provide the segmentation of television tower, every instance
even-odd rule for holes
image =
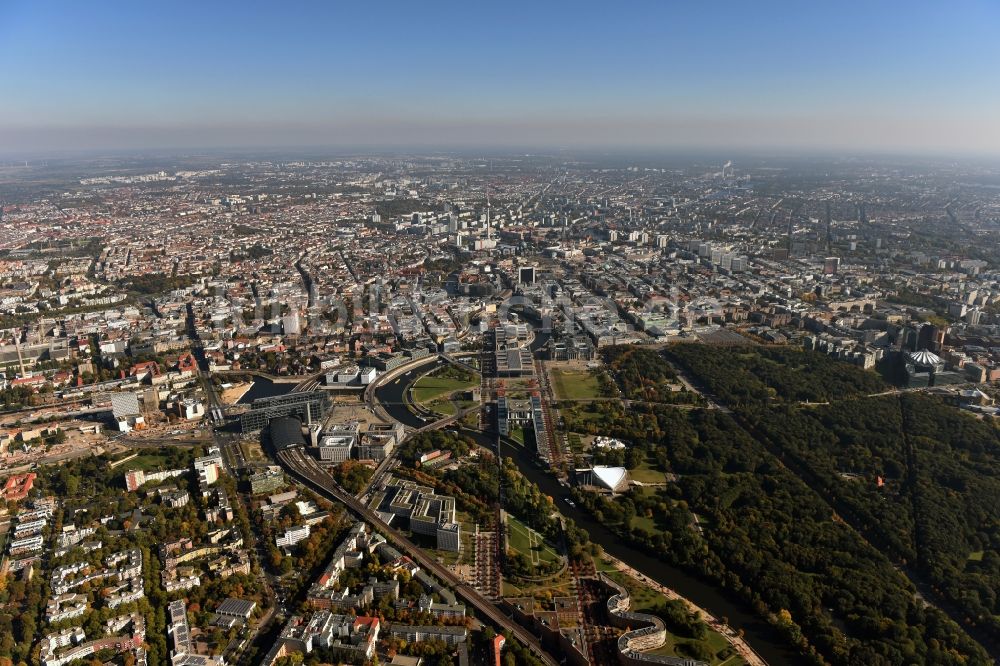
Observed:
[[[496,242],[492,237],[492,209],[489,193],[489,186],[487,183],[486,188],[486,238],[482,239],[476,240],[474,244],[474,249],[479,250],[492,250],[496,248]]]
[[[831,216],[831,208],[829,200],[827,200],[825,206],[826,246],[826,251],[829,253],[831,249],[832,234],[831,233],[831,225],[832,221]]]
[[[489,192],[489,184],[487,184],[486,187],[487,216],[486,222],[487,236],[487,241],[491,241],[491,206]]]
[[[14,333],[14,342],[19,364],[21,378],[26,378],[29,376],[27,373],[23,356],[20,343],[20,328]]]

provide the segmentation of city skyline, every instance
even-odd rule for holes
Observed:
[[[206,148],[360,147],[394,149],[533,148],[751,151],[1000,155],[1000,92],[989,84],[1000,50],[990,33],[1000,18],[1000,8],[988,2],[807,5],[776,3],[698,6],[638,3],[613,11],[596,4],[482,7],[440,3],[430,8],[396,5],[368,8],[305,4],[273,8],[179,3],[170,9],[120,4],[92,7],[17,3],[0,8],[0,57],[7,63],[5,103],[0,110],[0,153],[6,156],[87,150]]]
[[[1000,115],[999,0],[680,2],[319,2],[34,2],[0,2],[0,666],[376,666],[610,666],[1000,666]]]

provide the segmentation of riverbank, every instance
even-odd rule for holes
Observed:
[[[240,401],[248,391],[250,391],[254,384],[253,382],[245,382],[230,386],[229,388],[224,389],[220,397],[221,401],[227,405],[234,405]]]
[[[500,454],[514,459],[523,475],[556,501],[560,513],[574,521],[578,527],[587,531],[591,541],[600,545],[605,553],[626,563],[636,571],[645,573],[648,580],[671,581],[671,587],[680,596],[697,604],[700,608],[711,609],[714,617],[728,617],[730,626],[744,631],[744,642],[754,645],[753,651],[770,666],[790,666],[798,662],[798,656],[791,647],[782,643],[775,631],[765,620],[755,615],[737,600],[729,598],[711,584],[661,559],[641,551],[623,542],[620,536],[607,526],[596,521],[593,516],[579,508],[566,502],[571,497],[569,488],[561,484],[543,468],[532,452],[523,447],[517,447],[504,440],[500,444]],[[496,440],[478,431],[464,430],[468,434],[485,446],[496,446]]]
[[[660,593],[668,599],[683,602],[690,613],[698,613],[703,621],[712,629],[724,637],[738,654],[744,659],[749,666],[768,666],[767,662],[743,639],[742,635],[708,611],[672,589],[654,580],[610,554],[604,553],[600,557],[607,561],[617,570],[633,578],[648,587]]]
[[[771,666],[790,666],[798,662],[798,655],[789,645],[785,644],[770,625],[738,600],[728,597],[716,587],[689,573],[667,563],[664,559],[643,552],[628,545],[607,526],[596,521],[593,516],[566,501],[571,498],[569,487],[563,485],[542,466],[533,452],[522,446],[514,446],[510,440],[500,440],[499,453],[514,460],[523,475],[553,499],[561,513],[575,522],[578,527],[588,532],[591,541],[601,546],[604,552],[626,563],[637,571],[646,572],[651,580],[670,581],[672,589],[681,596],[696,603],[700,608],[711,609],[713,617],[727,617],[730,625],[744,632],[743,641],[754,646],[755,653]],[[402,395],[410,382],[394,381],[379,388],[375,397],[391,419],[416,427],[426,425],[406,408]],[[490,451],[497,451],[497,438],[478,430],[461,428],[460,432],[469,436]]]

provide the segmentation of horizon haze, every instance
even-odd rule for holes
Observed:
[[[656,149],[961,155],[1000,156],[1000,90],[993,84],[1000,46],[992,34],[1000,23],[1000,5],[974,0],[954,3],[841,3],[825,5],[782,2],[717,4],[633,3],[614,11],[599,3],[533,5],[521,2],[485,7],[443,2],[429,7],[388,3],[375,8],[310,2],[276,7],[180,2],[167,7],[137,4],[9,3],[0,8],[0,57],[6,63],[4,104],[0,108],[0,152],[9,157],[39,153],[117,150],[368,146],[383,149],[554,148],[597,150]]]

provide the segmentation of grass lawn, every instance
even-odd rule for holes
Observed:
[[[641,528],[649,532],[654,533],[658,531],[655,519],[651,517],[641,516],[636,515],[632,520],[631,525],[638,528]]]
[[[541,563],[556,562],[560,560],[559,555],[552,546],[545,542],[540,534],[512,516],[507,515],[507,523],[508,545],[511,549],[526,555],[534,565]]]
[[[560,368],[551,368],[551,376],[554,392],[557,399],[589,399],[601,397],[599,382],[596,376],[588,371],[565,370]]]
[[[510,430],[509,436],[517,445],[524,446],[529,446],[532,451],[535,447],[535,439],[533,429],[517,426]]]
[[[519,581],[515,584],[505,577],[502,581],[502,596],[524,596],[533,597],[535,601],[543,603],[546,597],[568,596],[574,594],[571,578],[567,572],[564,572],[557,577],[541,583],[526,581]],[[566,626],[576,626],[576,621],[567,621]]]
[[[450,416],[455,414],[456,410],[454,404],[446,397],[437,399],[424,405],[424,406],[433,411],[444,416]]]
[[[632,470],[629,470],[629,474],[632,479],[644,483],[664,483],[666,480],[664,472],[652,469],[645,463]]]
[[[467,382],[454,379],[430,376],[425,376],[418,380],[414,385],[412,392],[412,397],[415,402],[420,403],[425,403],[440,397],[448,395],[455,391],[468,389],[478,385],[478,381]]]
[[[131,470],[154,471],[167,469],[166,456],[151,453],[147,454],[141,454],[137,457],[121,465],[120,469],[127,470]]]
[[[979,562],[983,559],[985,551],[975,551],[970,553],[967,558],[968,561],[972,561]]]
[[[654,458],[650,455],[646,455],[638,467],[629,470],[629,474],[632,479],[644,483],[664,483],[666,480],[665,474],[658,466]]]
[[[722,636],[714,632],[709,632],[703,642],[707,644],[712,651],[713,657],[709,662],[710,666],[739,666],[747,663],[737,654],[720,659],[716,655],[729,645]],[[700,641],[689,638],[674,635],[667,631],[666,641],[662,647],[643,653],[650,655],[675,656],[689,656],[679,648],[683,645],[689,643],[695,643]],[[719,640],[722,644],[717,647]]]
[[[733,654],[732,656],[727,659],[718,662],[718,666],[743,666],[747,663],[742,657],[737,654]]]
[[[521,426],[518,426],[510,431],[510,437],[516,441],[523,446],[525,443],[525,428]]]
[[[667,598],[662,594],[641,584],[641,583],[630,576],[612,567],[607,573],[608,576],[620,584],[628,590],[631,600],[631,604],[630,609],[638,611],[648,611],[667,602]]]
[[[611,564],[611,562],[602,556],[598,556],[592,558],[596,571],[599,572],[610,573],[618,570]]]
[[[583,444],[580,435],[576,433],[569,433],[567,437],[570,448],[574,453],[579,454],[583,454]]]

